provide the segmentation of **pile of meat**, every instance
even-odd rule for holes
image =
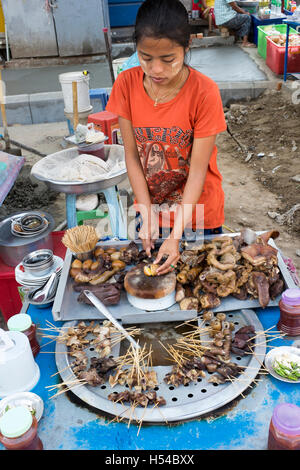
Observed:
[[[266,232],[258,236],[251,229],[246,229],[239,235],[234,237],[224,236],[215,237],[212,241],[206,241],[200,245],[194,244],[190,246],[187,242],[182,243],[186,249],[182,253],[177,268],[176,301],[180,303],[180,308],[184,310],[195,309],[199,312],[208,309],[212,309],[220,305],[221,299],[231,295],[238,299],[257,298],[262,308],[266,307],[271,299],[275,299],[284,289],[284,282],[281,276],[278,264],[277,250],[267,243],[269,239],[278,237],[279,233],[275,231]]]
[[[146,252],[142,249],[140,252],[136,242],[132,242],[126,247],[118,249],[114,247],[109,247],[105,249],[97,246],[90,258],[84,261],[75,258],[71,264],[70,275],[74,280],[73,289],[81,294],[77,297],[78,302],[92,305],[90,301],[85,295],[83,291],[87,289],[106,305],[115,305],[119,303],[121,291],[123,287],[125,274],[124,270],[127,265],[135,264],[140,262],[147,258]]]
[[[111,338],[113,327],[108,321],[104,321],[102,325],[91,322],[88,326],[84,321],[80,321],[76,327],[70,327],[59,337],[59,341],[65,344],[68,348],[68,354],[73,359],[70,365],[73,372],[77,378],[92,386],[102,384],[107,381],[109,372],[116,368],[117,365],[113,358],[109,358],[111,351]],[[85,349],[92,344],[98,356],[90,358],[90,363]]]
[[[205,311],[203,314],[203,321],[208,323],[208,336],[213,339],[209,345],[200,347],[199,356],[191,358],[173,366],[172,371],[165,376],[164,381],[168,384],[177,387],[182,384],[185,385],[192,381],[196,381],[206,376],[205,371],[212,373],[218,373],[207,380],[210,382],[218,383],[223,383],[227,380],[231,380],[239,375],[243,370],[240,366],[230,361],[231,357],[231,353],[237,351],[237,341],[240,337],[240,330],[233,334],[234,328],[234,324],[226,320],[226,314],[217,312],[216,317],[212,311]],[[249,333],[247,340],[250,341],[255,329],[251,326],[246,326],[241,329],[241,333]],[[244,351],[246,351],[246,340],[243,345]],[[192,338],[192,346],[194,341]],[[247,343],[250,347],[251,343]]]

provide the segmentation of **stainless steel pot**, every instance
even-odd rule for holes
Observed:
[[[55,224],[53,217],[49,214],[43,211],[29,211],[25,212],[16,213],[3,220],[0,224],[0,256],[2,260],[6,265],[14,267],[18,265],[28,253],[42,249],[48,249],[53,250],[53,244],[51,234],[54,228]],[[49,221],[47,229],[40,234],[33,234],[33,236],[19,237],[15,236],[11,231],[11,224],[14,218],[19,218],[23,216],[31,215],[35,214],[46,218]]]

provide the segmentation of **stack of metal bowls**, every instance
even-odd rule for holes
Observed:
[[[49,214],[43,211],[28,211],[14,214],[0,222],[0,256],[4,264],[15,267],[20,263],[27,254],[40,249],[53,249],[53,245],[51,233],[54,230],[55,224],[53,217]]]
[[[24,258],[22,262],[25,271],[35,276],[39,277],[43,275],[48,273],[51,269],[54,263],[53,254],[52,250],[46,249],[41,249],[28,254]]]

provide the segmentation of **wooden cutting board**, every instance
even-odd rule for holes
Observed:
[[[124,286],[126,291],[131,295],[139,298],[146,299],[157,299],[162,298],[170,294],[175,290],[176,282],[176,274],[173,272],[158,276],[149,276],[145,275],[143,270],[144,266],[134,266],[126,275],[124,281]]]

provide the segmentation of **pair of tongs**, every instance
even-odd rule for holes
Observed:
[[[114,324],[116,328],[124,334],[124,335],[131,343],[136,349],[140,348],[139,344],[135,341],[121,325],[112,315],[106,307],[91,291],[85,290],[83,292],[86,297],[90,300],[100,313],[101,313],[110,321]]]

